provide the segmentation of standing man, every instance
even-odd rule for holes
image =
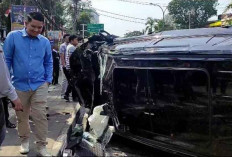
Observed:
[[[74,102],[75,102],[79,101],[77,99],[77,93],[74,86],[71,81],[71,77],[70,64],[70,57],[75,50],[76,50],[78,43],[78,37],[75,35],[71,35],[69,38],[69,45],[67,47],[65,59],[66,65],[64,69],[64,72],[68,81],[68,85],[67,89],[65,93],[65,98],[68,102],[69,100],[69,95],[72,91],[72,97]]]
[[[53,63],[52,59],[51,46],[49,40],[40,34],[42,32],[44,25],[44,18],[42,14],[38,12],[32,12],[27,15],[26,23],[26,27],[24,29],[15,31],[9,33],[5,41],[4,46],[4,51],[8,67],[12,72],[13,79],[13,84],[20,99],[21,99],[23,106],[23,112],[16,112],[18,123],[18,132],[21,142],[20,153],[25,154],[29,152],[29,138],[30,132],[29,117],[30,113],[35,125],[35,136],[37,148],[38,155],[43,156],[50,156],[46,149],[46,140],[48,132],[48,123],[46,115],[46,109],[48,90],[48,86],[52,81],[52,75]]]
[[[66,66],[65,59],[66,50],[69,42],[69,36],[70,36],[69,34],[65,34],[63,37],[64,43],[60,45],[60,50],[59,48],[61,63],[62,67],[62,71],[63,69],[64,70],[65,66]],[[68,84],[66,77],[64,73],[64,71],[63,71],[62,75],[62,84],[61,97],[64,97],[65,95],[65,94]]]
[[[22,104],[16,93],[16,92],[12,84],[11,83],[8,70],[6,65],[4,61],[3,55],[2,46],[0,46],[0,147],[5,137],[5,127],[4,110],[3,105],[1,99],[3,97],[7,97],[13,102],[15,106],[14,109],[17,111],[22,112],[23,110]]]
[[[59,64],[59,57],[60,59],[58,52],[58,46],[56,45],[54,45],[52,50],[53,62],[53,78],[52,83],[53,85],[57,85],[58,84],[59,74],[60,65]]]

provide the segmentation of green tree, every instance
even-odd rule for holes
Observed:
[[[91,23],[92,14],[92,10],[88,7],[90,5],[83,2],[81,3],[79,2],[77,7],[78,15],[79,16],[75,16],[74,9],[75,9],[73,5],[72,0],[67,0],[65,4],[65,17],[67,22],[65,23],[65,27],[68,28],[70,34],[71,33],[77,33],[75,32],[82,34],[82,30],[83,28],[82,24],[89,24]],[[73,24],[76,20],[76,28],[73,29]],[[85,32],[85,36],[89,36],[89,33]],[[87,29],[85,25],[85,30]]]
[[[80,15],[78,19],[77,20],[77,30],[79,30],[82,34],[83,28],[82,24],[85,24],[85,30],[87,29],[86,25],[91,23],[91,17],[92,19],[91,10],[82,10],[84,11],[80,12]],[[89,36],[90,35],[89,33],[85,31],[85,33],[84,31],[85,36]]]
[[[229,11],[227,10],[232,9],[232,0],[229,5],[228,3],[228,6],[227,6],[225,11]]]
[[[176,29],[176,26],[173,19],[171,15],[167,14],[169,15],[165,15],[164,20],[163,22],[163,19],[162,20],[154,19],[150,17],[147,19],[145,31],[146,32],[149,34],[153,33],[154,32],[158,32],[163,31]],[[163,27],[164,25],[164,29]],[[164,22],[165,21],[165,24]]]
[[[133,32],[129,32],[124,35],[124,37],[130,37],[143,35],[143,32],[137,31],[131,31]]]
[[[166,16],[165,14],[164,21],[163,20],[162,18],[162,20],[158,20],[156,27],[155,25],[156,29],[156,32],[171,30],[177,29],[176,28],[176,24],[175,24],[173,19],[171,15],[167,14]],[[164,25],[162,24],[164,23]],[[162,27],[164,26],[164,28]],[[165,21],[165,24],[164,22]]]
[[[63,26],[66,21],[65,20],[63,17],[64,17],[64,10],[65,8],[63,4],[62,0],[37,0],[41,5],[43,9],[51,20],[53,20],[56,25],[53,24],[53,29],[60,29],[57,27]],[[52,22],[50,20],[50,27]],[[35,4],[34,2],[32,5]],[[30,0],[29,3],[31,3]]]
[[[191,28],[198,28],[203,27],[206,25],[209,18],[217,14],[216,6],[218,5],[218,0],[172,0],[168,5],[169,14],[172,16],[176,24],[180,25],[181,28],[188,28],[189,26],[189,20],[190,22]]]
[[[146,26],[145,31],[149,34],[153,33],[153,31],[154,33],[157,28],[157,24],[158,20],[151,17],[149,17],[148,16],[147,21],[145,24]]]
[[[63,26],[66,21],[64,19],[64,6],[59,1],[55,1],[55,4],[53,8],[55,9],[53,15],[54,18],[56,23],[61,26]]]
[[[64,24],[65,22],[63,17],[64,11],[64,7],[61,2],[63,1],[61,0],[37,0],[37,2],[36,4],[34,0],[10,0],[12,1],[6,0],[2,0],[2,1],[0,4],[0,13],[1,27],[7,27],[7,29],[8,33],[11,29],[11,25],[10,16],[6,17],[4,14],[7,9],[10,8],[11,5],[22,5],[33,6],[37,6],[39,9],[38,5],[38,2],[39,3],[45,11],[50,18],[52,19],[53,16],[55,23],[59,26]],[[41,12],[43,13],[42,10]],[[56,29],[58,29],[57,27]],[[51,22],[50,23],[51,25]]]
[[[48,29],[59,29],[60,27],[60,26],[64,25],[65,21],[63,17],[64,15],[64,9],[65,9],[63,5],[63,1],[61,0],[36,0],[36,2],[33,0],[11,0],[12,4],[19,5],[35,6],[38,7],[43,14],[50,19],[49,22]],[[43,8],[41,11],[40,7]]]
[[[92,15],[91,14],[91,10],[82,10],[84,11],[80,12],[80,15],[77,21],[78,25],[83,24],[89,24],[91,21]],[[80,28],[79,25],[78,28]]]
[[[38,4],[39,5],[41,5],[41,6],[48,16],[55,21],[56,24],[57,22],[57,25],[63,25],[64,23],[65,22],[63,17],[64,13],[64,7],[62,3],[62,0],[37,0],[38,3],[35,3],[34,0],[11,0],[11,4],[17,5],[21,5],[36,6],[39,8]],[[42,9],[41,12],[43,12]]]

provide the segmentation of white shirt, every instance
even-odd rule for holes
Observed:
[[[67,46],[65,59],[66,65],[66,69],[70,69],[70,61],[69,60],[71,55],[76,49],[76,47],[74,45],[70,44]]]

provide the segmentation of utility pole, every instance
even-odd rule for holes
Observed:
[[[189,29],[191,29],[191,12],[189,10]]]
[[[191,15],[194,15],[195,13],[195,11],[193,7],[190,11],[189,9],[189,29],[191,29]]]
[[[88,31],[86,30],[85,29],[86,24],[81,24],[82,26],[82,36],[83,40],[85,36],[85,31]]]

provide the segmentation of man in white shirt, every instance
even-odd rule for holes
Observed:
[[[63,37],[64,43],[60,45],[59,51],[60,55],[62,69],[64,72],[65,64],[66,66],[65,62],[65,59],[67,47],[69,43],[69,39],[70,35],[69,34],[65,34]],[[62,76],[62,84],[61,97],[63,97],[66,91],[68,84],[66,77],[63,71]]]
[[[75,88],[71,85],[70,78],[71,80],[70,69],[70,58],[71,54],[75,51],[78,44],[78,37],[75,35],[71,35],[69,38],[69,45],[67,47],[65,59],[66,64],[65,68],[66,70],[64,72],[66,77],[68,81],[68,86],[65,93],[64,100],[65,98],[68,102],[69,100],[69,93],[73,92],[72,93],[72,95],[73,101],[77,101],[77,94]]]

